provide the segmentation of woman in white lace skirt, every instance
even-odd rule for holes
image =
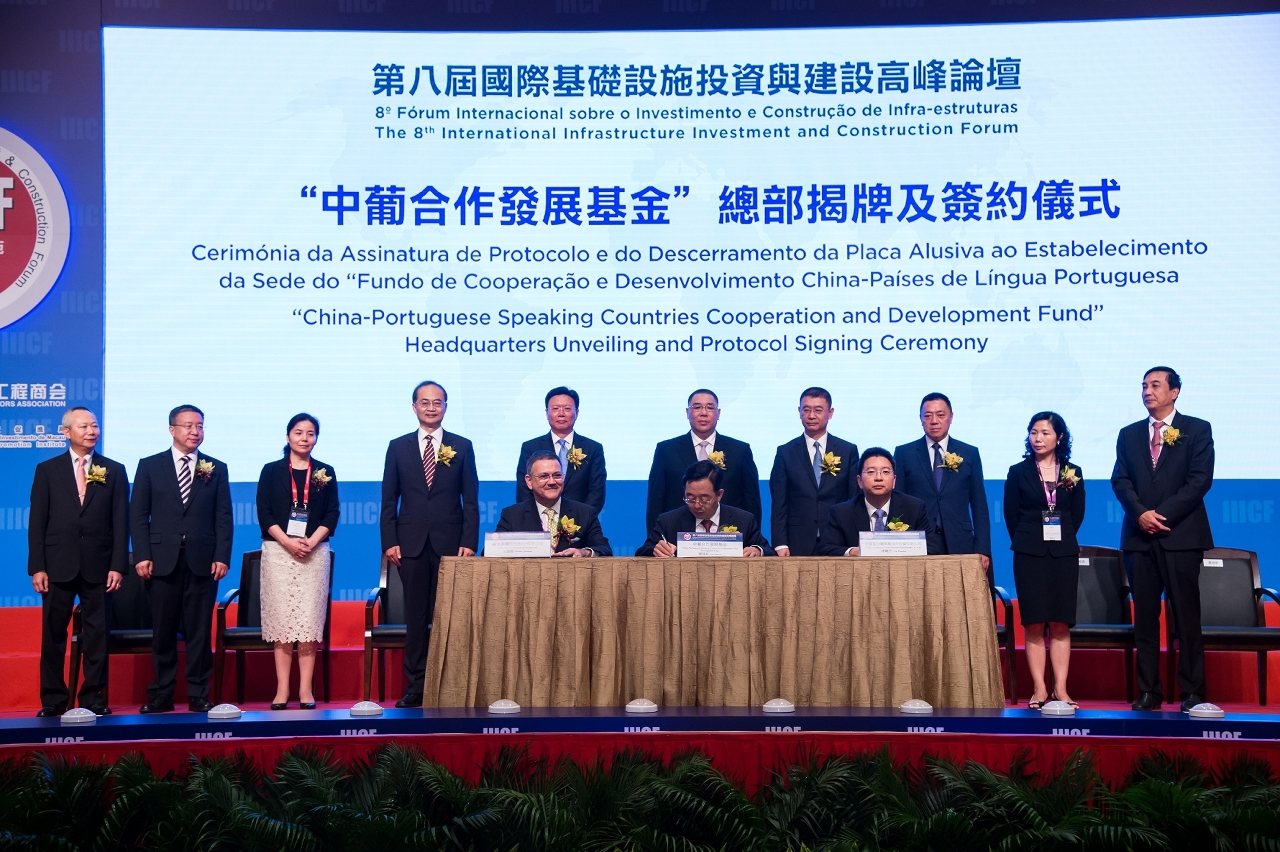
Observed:
[[[288,443],[282,459],[263,466],[257,490],[257,508],[263,538],[260,589],[262,638],[274,643],[277,686],[271,709],[286,709],[289,698],[289,685],[294,642],[298,647],[300,708],[314,709],[315,701],[312,685],[317,644],[322,640],[326,615],[330,565],[329,538],[338,523],[340,508],[337,478],[334,469],[310,455],[320,432],[317,418],[305,413],[294,416],[287,426]]]

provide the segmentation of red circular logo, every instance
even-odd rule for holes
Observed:
[[[35,308],[53,287],[63,267],[69,243],[70,220],[64,194],[51,168],[37,152],[10,131],[0,128],[0,328],[12,324]]]

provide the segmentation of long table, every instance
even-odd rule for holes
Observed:
[[[424,707],[479,707],[504,697],[527,707],[620,706],[639,696],[665,706],[751,706],[782,696],[798,706],[890,707],[920,697],[941,708],[1002,708],[1003,694],[988,579],[977,555],[909,558],[575,559],[443,558],[427,666]]]

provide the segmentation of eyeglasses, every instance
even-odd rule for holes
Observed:
[[[718,410],[718,406],[713,404],[691,404],[688,409],[692,412],[714,412]]]
[[[539,482],[554,481],[559,481],[563,479],[563,475],[559,472],[547,473],[530,476],[535,481]]]
[[[555,406],[547,408],[548,413],[553,414],[573,414],[576,410],[576,408],[572,406]]]
[[[444,408],[447,404],[446,402],[439,400],[421,400],[415,403],[416,406],[426,409],[431,409]]]
[[[696,506],[702,506],[709,505],[714,502],[716,498],[713,496],[703,496],[693,497],[685,496],[684,501],[687,505]]]

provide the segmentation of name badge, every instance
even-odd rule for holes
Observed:
[[[1044,541],[1062,541],[1062,534],[1061,517],[1058,513],[1050,511],[1042,511],[1043,524],[1042,527]]]
[[[305,538],[307,534],[306,530],[308,519],[308,510],[295,508],[290,511],[286,531],[286,536],[293,537]]]

